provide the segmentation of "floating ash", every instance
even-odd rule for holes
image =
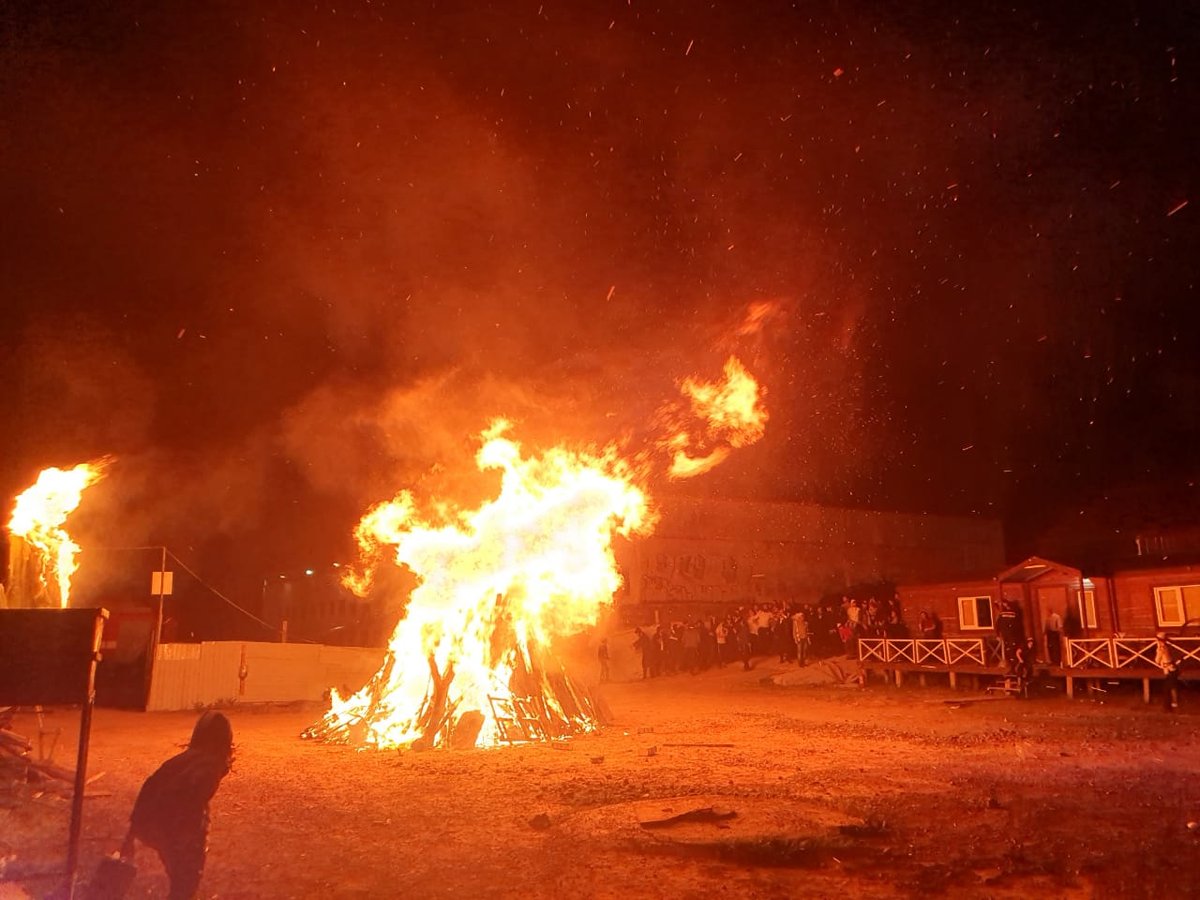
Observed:
[[[80,549],[63,527],[70,514],[78,507],[85,489],[103,477],[108,460],[83,463],[67,470],[51,467],[42,471],[34,484],[17,497],[8,526],[11,535],[23,542],[24,548],[14,548],[10,563],[10,605],[68,607],[72,574],[77,570],[77,556]],[[33,579],[25,577],[29,567],[33,570]]]
[[[599,725],[591,699],[573,683],[552,652],[556,640],[594,626],[621,584],[612,548],[614,538],[648,534],[656,520],[642,486],[656,464],[651,454],[638,455],[636,465],[621,456],[616,447],[573,449],[559,447],[528,456],[508,434],[509,424],[499,419],[484,433],[476,461],[480,470],[500,473],[499,494],[475,509],[462,509],[445,501],[421,505],[409,490],[367,511],[355,533],[366,566],[347,578],[346,584],[362,596],[372,585],[376,561],[386,557],[415,573],[418,582],[392,635],[383,667],[358,693],[346,698],[332,691],[330,710],[303,737],[382,748],[471,747],[560,738],[593,730]],[[680,386],[688,401],[667,418],[674,428],[696,418],[678,433],[705,437],[707,452],[727,453],[730,446],[744,446],[761,436],[766,413],[757,407],[758,386],[736,359],[729,360],[725,381],[711,385],[688,378]],[[674,458],[683,447],[679,442],[655,441],[650,444]]]
[[[707,382],[694,378],[685,379],[680,388],[691,404],[685,419],[688,425],[678,425],[666,443],[673,456],[669,472],[671,479],[690,478],[707,472],[725,460],[733,449],[750,445],[763,437],[768,414],[761,403],[761,388],[736,357],[730,357],[724,365],[724,378],[718,382]]]

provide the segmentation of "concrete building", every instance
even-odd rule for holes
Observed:
[[[762,600],[810,601],[827,592],[866,582],[937,581],[974,573],[999,570],[1005,563],[1004,533],[999,520],[828,507],[798,503],[669,498],[660,502],[661,520],[653,536],[623,543],[616,552],[627,584],[617,602],[628,619],[653,618],[653,610],[666,607],[729,607]]]

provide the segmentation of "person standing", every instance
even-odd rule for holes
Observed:
[[[600,683],[607,683],[610,679],[610,654],[607,636],[600,640],[597,654],[600,670]]]
[[[739,618],[736,636],[740,656],[742,660],[744,671],[749,671],[752,667],[751,663],[752,653],[752,641],[750,623],[747,618]]]
[[[1010,674],[1014,674],[1017,663],[1016,654],[1018,645],[1023,643],[1024,635],[1015,602],[1010,599],[1006,598],[1001,600],[1001,611],[996,619],[995,630],[1001,641],[1003,657],[1008,667]]]
[[[1049,663],[1056,667],[1061,665],[1062,651],[1062,636],[1063,620],[1056,610],[1052,609],[1045,623],[1045,638]]]
[[[923,640],[940,640],[942,637],[942,627],[940,619],[933,611],[926,610],[921,612],[919,618],[919,624],[920,638]]]
[[[717,659],[718,666],[723,668],[728,660],[728,642],[729,630],[724,620],[719,620],[714,628],[715,636]]]
[[[694,675],[698,673],[700,666],[700,654],[701,638],[699,626],[694,620],[690,619],[682,626],[680,638],[680,670]]]
[[[635,640],[633,646],[639,653],[642,667],[642,679],[645,680],[653,675],[654,654],[653,649],[653,638],[638,626],[635,630]]]
[[[1167,636],[1165,632],[1160,632],[1156,635],[1155,664],[1164,673],[1164,709],[1169,712],[1178,708],[1178,701],[1179,665],[1173,649],[1167,641]]]
[[[802,667],[807,665],[807,654],[810,635],[809,628],[804,612],[799,610],[793,614],[791,624],[797,663]]]

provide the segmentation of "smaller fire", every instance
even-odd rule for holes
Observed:
[[[33,485],[17,497],[13,513],[8,525],[9,531],[41,554],[39,578],[43,588],[56,587],[61,607],[68,607],[71,578],[77,567],[76,557],[80,549],[63,527],[68,517],[79,505],[84,490],[103,477],[107,461],[82,463],[68,470],[51,467],[42,471]]]

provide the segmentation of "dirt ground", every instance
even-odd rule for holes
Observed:
[[[300,741],[296,735],[319,715],[318,708],[231,709],[238,758],[213,803],[213,824],[203,897],[832,897],[1200,897],[1200,692],[1188,691],[1177,715],[1141,703],[1140,690],[1068,701],[1051,690],[1024,702],[944,687],[840,686],[818,676],[772,680],[782,667],[764,662],[748,674],[738,668],[602,687],[617,724],[571,742],[483,751],[367,752]],[[118,845],[141,781],[188,738],[195,713],[145,714],[98,710],[94,727],[84,833],[81,881]],[[57,881],[35,874],[62,861],[69,803],[32,785],[9,785],[0,799],[0,898],[51,895]],[[163,897],[167,883],[157,860],[143,851],[131,897]],[[650,830],[639,823],[708,807],[737,812],[734,818]],[[77,713],[58,709],[45,722],[64,731],[54,759],[72,765]],[[36,736],[33,714],[20,713],[16,730]]]

